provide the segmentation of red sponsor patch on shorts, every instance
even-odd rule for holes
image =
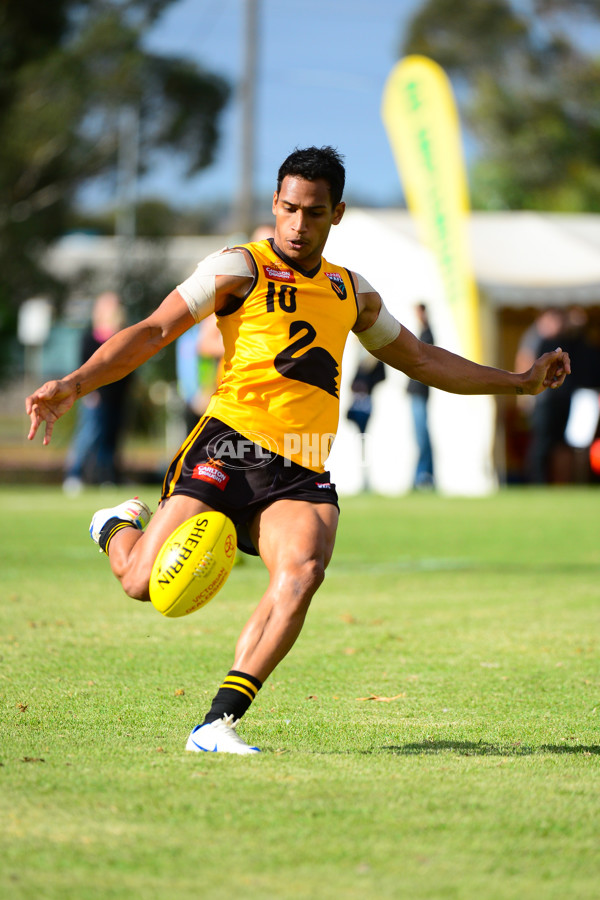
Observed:
[[[221,490],[224,490],[230,478],[230,476],[221,469],[213,465],[204,463],[196,465],[192,474],[192,478],[213,484]]]
[[[269,265],[263,265],[265,275],[268,279],[281,281],[289,283],[295,282],[295,277],[294,272],[290,269],[284,269]]]

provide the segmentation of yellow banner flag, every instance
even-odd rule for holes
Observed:
[[[460,136],[460,125],[450,82],[443,70],[437,63],[423,56],[413,55],[403,59],[394,67],[385,85],[382,108],[382,116],[404,189],[408,207],[416,218],[422,240],[433,252],[439,265],[447,299],[450,305],[465,355],[478,362],[482,360],[479,302],[471,264],[467,226],[469,206],[468,189]]]

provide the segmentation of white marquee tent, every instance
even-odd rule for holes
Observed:
[[[480,289],[486,363],[495,364],[495,309],[504,306],[519,307],[574,303],[585,305],[600,303],[600,217],[528,213],[476,213],[471,216],[469,232],[475,276]],[[410,330],[417,328],[413,310],[416,302],[427,303],[436,343],[460,353],[458,336],[452,322],[436,264],[430,252],[419,244],[411,217],[404,211],[378,210],[349,210],[339,226],[332,230],[325,253],[338,263],[347,264],[364,275],[383,296],[387,305]],[[356,427],[343,417],[350,401],[349,386],[359,355],[359,343],[351,338],[345,355],[340,430],[329,461],[341,492],[353,492],[361,488],[361,458],[366,459],[371,488],[383,493],[396,493],[410,490],[416,457],[404,375],[392,371],[374,393],[374,407],[363,455]],[[430,394],[430,421],[438,489],[447,494],[478,495],[493,491],[497,481],[492,455],[495,432],[495,400],[487,397],[461,397],[434,390]]]

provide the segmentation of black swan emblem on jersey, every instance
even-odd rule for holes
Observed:
[[[285,377],[318,387],[337,398],[338,394],[337,379],[339,375],[339,368],[335,359],[328,351],[321,347],[313,346],[300,356],[294,356],[299,350],[312,344],[316,337],[316,331],[310,323],[303,321],[295,321],[290,324],[289,334],[290,340],[301,332],[305,332],[276,356],[274,360],[274,365],[277,371]]]

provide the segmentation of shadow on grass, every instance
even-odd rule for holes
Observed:
[[[463,756],[499,756],[503,757],[530,756],[550,754],[563,755],[600,755],[600,746],[594,745],[587,746],[578,744],[568,745],[564,744],[558,745],[545,744],[537,746],[530,746],[517,742],[504,745],[484,742],[441,741],[426,741],[401,745],[395,745],[383,746],[380,750],[396,755],[404,756],[421,755],[433,755],[451,752]]]

